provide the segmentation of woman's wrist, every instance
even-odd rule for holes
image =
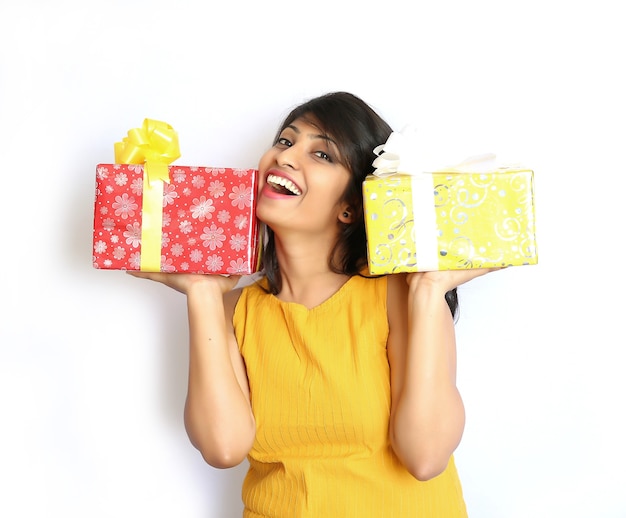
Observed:
[[[222,301],[224,291],[217,279],[213,279],[210,275],[203,278],[199,278],[190,283],[187,289],[187,297],[190,302],[197,300],[203,300],[207,302],[215,302]]]
[[[445,295],[450,289],[440,276],[435,275],[413,274],[408,277],[407,281],[409,285],[409,295],[414,298],[417,297],[421,299],[443,299]]]

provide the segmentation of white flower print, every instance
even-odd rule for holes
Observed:
[[[136,195],[138,196],[142,194],[143,190],[143,179],[144,178],[140,177],[132,180],[130,187],[131,192]]]
[[[111,267],[112,265],[112,261],[109,259],[105,259],[104,262],[104,266],[107,267]]]
[[[114,249],[113,254],[114,259],[119,260],[123,259],[126,255],[126,251],[123,247],[119,246]]]
[[[108,214],[109,210],[107,207],[102,206],[100,209],[100,213],[103,215]]]
[[[190,246],[194,246],[196,244],[197,240],[195,237],[192,237],[188,239],[187,244]]]
[[[250,207],[252,202],[252,189],[244,184],[240,184],[239,187],[234,186],[232,191],[229,195],[229,197],[232,201],[232,205],[238,207],[236,208],[242,209],[245,207]]]
[[[137,174],[142,174],[143,172],[143,165],[141,164],[129,164],[128,166],[128,170],[133,172]]]
[[[170,242],[170,238],[168,234],[166,233],[162,233],[161,238],[161,246],[162,248],[166,248],[169,244]]]
[[[211,182],[208,190],[209,194],[215,198],[221,197],[226,193],[226,188],[223,182],[217,180]]]
[[[189,187],[185,187],[183,190],[183,195],[185,196],[189,196],[191,193],[192,192],[190,188]]]
[[[172,245],[171,250],[171,254],[176,257],[180,257],[183,253],[184,252],[184,248],[180,243],[176,243]]]
[[[191,209],[193,218],[197,219],[202,222],[206,219],[212,219],[212,213],[216,210],[213,204],[213,200],[207,199],[203,196],[201,196],[200,199],[194,197]]]
[[[247,227],[249,220],[247,216],[241,214],[236,216],[234,221],[234,225],[237,229],[241,230]]]
[[[180,270],[183,271],[187,271],[189,268],[189,263],[185,262],[184,262],[180,264]]]
[[[141,239],[141,232],[142,230],[140,224],[137,222],[135,222],[131,225],[127,225],[126,230],[123,234],[126,239],[126,243],[134,248],[140,247]]]
[[[133,217],[138,207],[133,197],[129,197],[127,193],[124,193],[120,196],[115,196],[115,202],[111,205],[115,211],[115,215],[119,216],[123,219],[127,219],[129,217]]]
[[[175,190],[175,186],[171,184],[164,184],[163,189],[163,207],[166,207],[168,205],[174,204],[174,200],[179,197]]]
[[[105,252],[107,249],[107,245],[104,241],[100,240],[94,243],[94,250],[96,254],[100,254]]]
[[[225,173],[225,168],[221,168],[209,167],[210,168],[205,168],[206,173],[212,174],[213,176],[217,176],[221,174]]]
[[[218,214],[217,217],[218,221],[223,224],[228,222],[229,221],[231,216],[229,212],[225,210],[221,210]]]
[[[116,174],[114,179],[115,183],[119,186],[125,186],[128,181],[128,177],[125,172],[121,172],[117,174]]]
[[[111,231],[115,228],[115,220],[112,218],[104,218],[102,224],[104,230]]]
[[[239,168],[234,168],[233,170],[233,174],[238,177],[241,178],[247,175],[248,172],[247,169]]]
[[[230,237],[230,245],[231,249],[236,251],[240,251],[245,249],[247,245],[247,240],[245,236],[240,234],[236,234]]]
[[[169,226],[171,223],[171,214],[167,213],[164,213],[162,216],[162,225],[165,227]]]
[[[197,175],[195,176],[194,176],[191,183],[196,188],[202,188],[205,184],[205,180],[202,176],[198,175]]]
[[[208,256],[205,264],[209,271],[214,272],[220,271],[224,264],[223,260],[218,254],[214,254]]]
[[[180,231],[184,234],[188,234],[189,233],[193,230],[193,226],[191,222],[187,220],[184,220],[179,223],[179,227]]]
[[[115,189],[114,188],[112,185],[106,185],[105,187],[105,191],[108,195],[109,194],[113,193]]]
[[[184,169],[175,169],[172,175],[174,182],[179,183],[181,183],[185,181],[186,177],[186,173]]]
[[[108,174],[109,172],[107,167],[101,166],[102,167],[97,167],[96,174],[97,179],[99,180],[103,180],[107,178],[108,178]]]
[[[203,232],[204,232],[200,237],[203,241],[203,246],[208,247],[212,250],[223,247],[223,243],[226,239],[223,228],[218,227],[214,224],[212,224],[211,227],[204,227]]]
[[[160,270],[163,272],[174,272],[176,269],[171,258],[166,258],[165,256],[161,256]]]
[[[242,258],[238,258],[237,260],[231,260],[230,265],[227,269],[227,272],[231,274],[242,274],[247,272],[247,266]]]
[[[190,256],[191,261],[197,263],[201,262],[203,259],[203,253],[201,250],[195,249],[191,251]]]
[[[112,235],[111,238],[111,243],[115,244],[119,242],[119,236],[117,235]]]
[[[134,252],[130,255],[129,259],[129,263],[131,268],[134,269],[140,269],[141,257],[139,252]]]

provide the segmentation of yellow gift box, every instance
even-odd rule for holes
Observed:
[[[533,193],[533,171],[524,167],[505,166],[479,172],[471,172],[471,163],[468,167],[414,174],[392,173],[369,175],[363,183],[364,210],[366,227],[369,271],[373,274],[529,265],[537,263]]]

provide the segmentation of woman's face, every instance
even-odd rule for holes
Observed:
[[[351,176],[349,169],[341,164],[337,144],[315,125],[305,119],[299,118],[282,131],[275,145],[262,156],[259,165],[259,185],[257,207],[257,216],[276,232],[283,228],[309,232],[332,231],[333,235],[337,232],[337,221],[348,223],[349,219],[344,214],[350,207],[342,199]]]

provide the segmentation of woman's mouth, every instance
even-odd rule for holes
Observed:
[[[268,174],[266,181],[267,185],[274,191],[280,194],[290,195],[294,196],[298,196],[302,194],[301,190],[296,186],[294,182],[284,177],[273,174]]]

